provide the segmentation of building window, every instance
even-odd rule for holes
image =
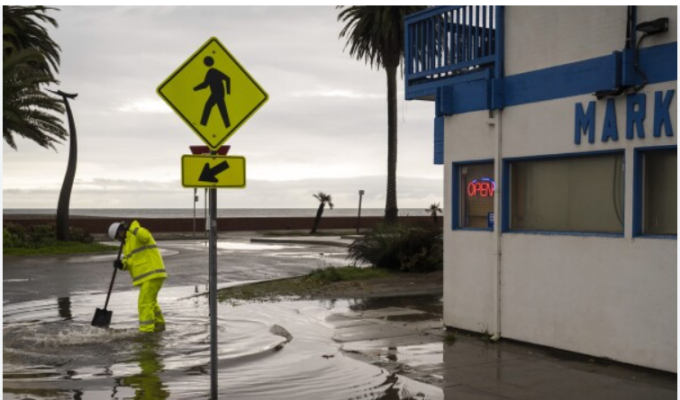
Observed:
[[[677,235],[677,150],[661,150],[647,151],[643,153],[643,234],[650,235]]]
[[[546,231],[623,234],[623,204],[624,186],[623,153],[592,156],[584,156],[526,161],[510,162],[510,209],[510,229],[518,231]]]
[[[496,186],[494,175],[494,163],[484,163],[482,164],[471,164],[459,166],[459,171],[460,175],[459,179],[460,185],[459,189],[460,197],[459,224],[458,228],[480,228],[489,229],[493,228],[494,222],[494,198]]]

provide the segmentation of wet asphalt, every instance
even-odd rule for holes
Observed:
[[[3,304],[54,298],[64,298],[74,294],[107,291],[113,275],[113,262],[116,257],[115,253],[104,254],[24,257],[9,256],[3,257]],[[259,235],[246,232],[220,234],[218,242],[217,272],[219,284],[300,276],[316,269],[350,264],[346,257],[346,248],[327,244],[317,245],[306,243],[292,244],[270,243],[250,243],[251,238]],[[197,286],[197,291],[206,291],[209,280],[207,242],[201,239],[163,240],[162,236],[157,238],[168,274],[164,286]],[[134,289],[127,271],[117,271],[113,293]],[[103,242],[114,246],[114,242]]]
[[[343,353],[392,372],[435,387],[442,391],[422,398],[465,399],[593,399],[677,399],[677,375],[505,340],[495,343],[486,342],[473,333],[457,332],[454,340],[443,340],[452,333],[443,330],[441,316],[441,299],[437,296],[351,300],[350,311],[330,314],[324,322],[334,329],[333,341],[339,344]],[[100,255],[44,257],[4,257],[3,304],[53,298],[66,299],[73,294],[102,293],[108,289],[115,254]],[[218,280],[220,284],[298,276],[315,269],[333,265],[348,265],[345,248],[328,245],[269,243],[251,243],[252,233],[234,233],[221,236],[218,248]],[[206,243],[201,240],[159,240],[169,276],[165,286],[195,286],[197,292],[207,290],[208,266]],[[119,273],[113,292],[132,290],[129,276],[125,273]],[[400,393],[394,399],[413,398]]]

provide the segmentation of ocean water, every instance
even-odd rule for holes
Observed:
[[[195,209],[189,208],[181,209],[70,209],[70,216],[104,217],[119,218],[193,218]],[[250,217],[264,218],[273,217],[315,217],[317,208],[265,209],[242,209],[233,208],[229,209],[218,209],[217,218]],[[47,216],[56,215],[56,209],[3,209],[3,215],[7,216],[16,215],[24,215]],[[323,218],[342,217],[355,217],[359,214],[357,208],[336,208],[332,210],[325,208]],[[399,210],[399,216],[426,216],[430,214],[423,209],[405,209]],[[383,216],[385,210],[381,208],[362,208],[361,216]],[[203,217],[205,212],[203,207],[196,207],[195,214],[197,218]]]

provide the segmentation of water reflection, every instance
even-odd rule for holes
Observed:
[[[57,299],[58,307],[58,313],[62,320],[71,320],[73,319],[71,311],[71,302],[70,297],[62,297]]]
[[[162,348],[160,341],[160,336],[155,334],[148,334],[137,338],[134,351],[136,359],[140,368],[141,372],[137,374],[120,379],[120,385],[125,386],[129,386],[135,389],[134,400],[163,400],[168,398],[170,394],[160,376],[164,369],[164,365],[160,356]]]
[[[79,400],[128,399],[185,399],[206,398],[210,385],[209,371],[205,368],[210,357],[207,300],[204,296],[194,296],[197,286],[170,287],[162,294],[168,307],[169,330],[160,334],[140,335],[137,330],[136,291],[118,292],[112,304],[116,317],[111,329],[104,330],[90,326],[92,310],[104,302],[105,294],[75,295],[58,299],[6,305],[3,310],[4,321],[3,398],[10,400],[24,400],[27,396],[37,400],[61,398]],[[327,322],[327,316],[351,312],[349,303],[343,300],[325,302],[301,301],[244,304],[234,307],[222,304],[218,309],[219,389],[221,398],[248,400],[268,398],[280,400],[305,399],[345,400],[350,398],[393,399],[442,399],[442,390],[401,376],[392,374],[383,368],[348,357],[341,344],[333,340],[334,330]]]

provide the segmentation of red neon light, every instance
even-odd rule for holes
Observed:
[[[475,197],[477,196],[485,198],[488,197],[493,197],[495,189],[492,182],[482,181],[473,181],[468,184],[467,190],[467,194],[471,197]]]

